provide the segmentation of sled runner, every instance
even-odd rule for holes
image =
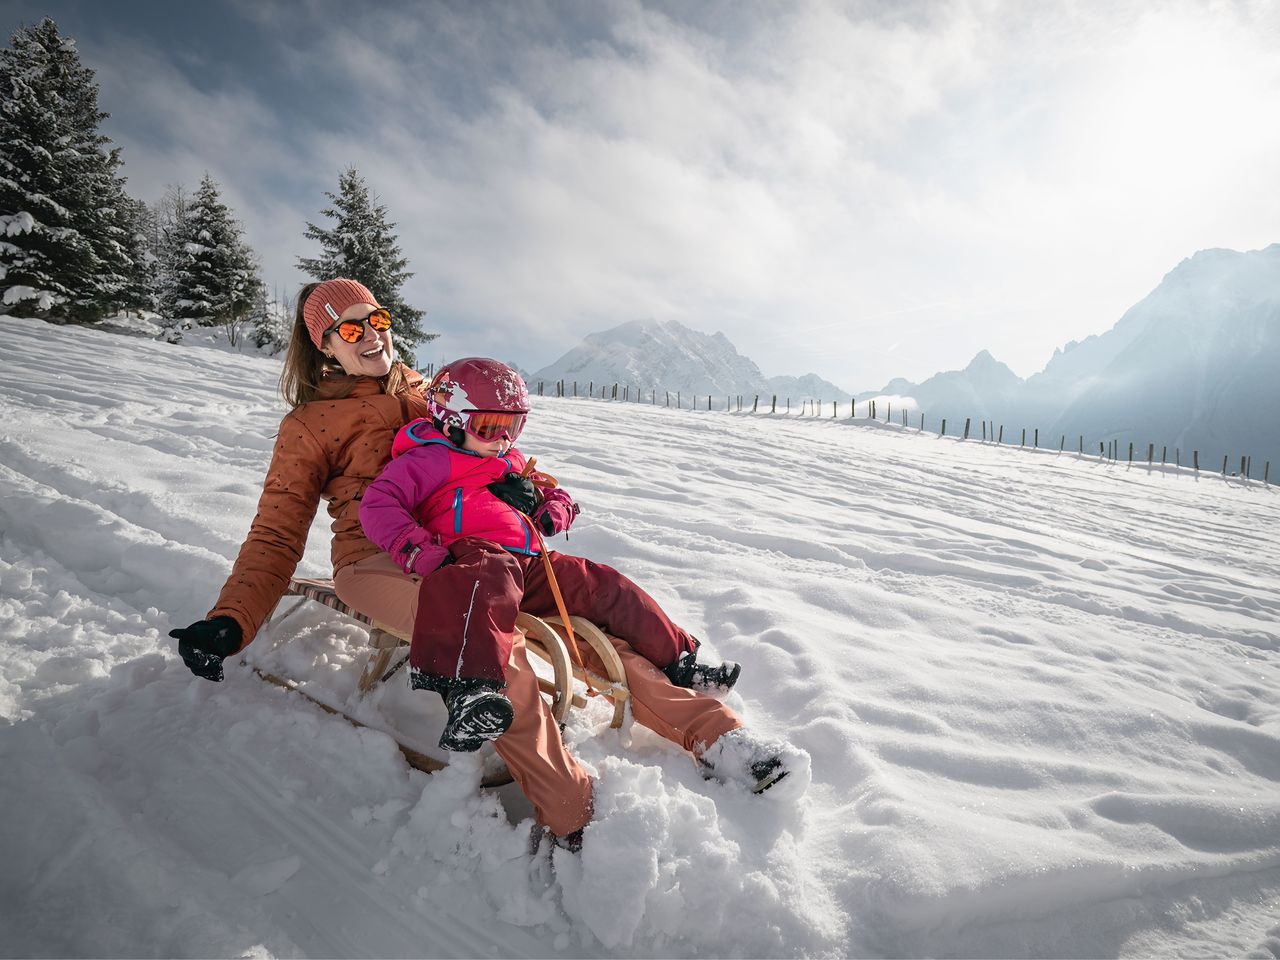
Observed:
[[[540,689],[549,698],[552,714],[563,727],[571,707],[585,708],[587,699],[573,689],[575,680],[585,685],[587,696],[603,695],[612,703],[614,711],[610,726],[617,729],[622,724],[629,695],[621,660],[606,634],[584,617],[569,617],[569,630],[560,616],[541,618],[520,612],[516,625],[524,637],[526,649],[550,665],[554,679],[539,678]],[[281,623],[311,600],[322,604],[368,627],[368,648],[355,689],[344,708],[325,702],[302,689],[297,682],[246,663],[261,679],[303,696],[327,712],[340,715],[356,726],[369,726],[350,713],[369,693],[392,678],[407,662],[409,637],[350,609],[337,595],[331,579],[293,578],[286,592],[299,600],[279,618],[273,618],[277,631]],[[384,731],[392,735],[410,765],[429,773],[445,768],[446,763],[415,749],[392,731]],[[581,665],[581,656],[571,656],[569,645],[579,638],[586,641],[604,665],[607,676],[601,676]],[[512,781],[503,763],[483,778],[482,787],[500,786]]]

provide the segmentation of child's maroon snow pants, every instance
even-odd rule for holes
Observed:
[[[434,571],[423,581],[409,659],[414,668],[439,678],[481,678],[505,682],[506,669],[515,635],[517,614],[522,611],[541,617],[559,612],[542,557],[512,554],[493,541],[470,537],[457,540],[449,547],[453,562]],[[552,552],[548,555],[568,613],[588,618],[606,633],[626,641],[637,653],[659,668],[669,665],[683,653],[696,649],[697,641],[673,623],[648,593],[611,567],[573,556]]]

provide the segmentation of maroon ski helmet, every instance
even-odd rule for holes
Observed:
[[[529,410],[529,394],[523,379],[514,369],[492,358],[467,357],[445,364],[433,378],[425,391],[431,414],[445,426],[464,428],[472,413],[512,413],[527,414]]]

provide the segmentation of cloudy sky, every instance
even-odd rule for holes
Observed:
[[[126,2],[5,0],[5,31],[51,14],[98,75],[108,132],[122,148],[132,193],[151,202],[172,182],[194,185],[206,169],[220,182],[262,259],[267,283],[294,290],[304,280],[293,262],[316,251],[301,236],[345,165],[355,165],[389,209],[415,274],[405,292],[442,338],[422,351],[421,361],[488,352],[536,370],[591,333],[636,318],[674,319],[707,332],[722,331],[769,375],[814,372],[855,391],[964,366],[983,348],[1024,376],[1041,369],[1057,346],[1107,329],[1182,259],[1207,246],[1251,250],[1280,240],[1280,2],[762,2],[590,0],[579,2]]]

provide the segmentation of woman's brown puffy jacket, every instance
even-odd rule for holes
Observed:
[[[255,518],[229,577],[208,617],[230,616],[242,627],[244,645],[251,641],[284,592],[302,556],[308,532],[322,497],[333,520],[332,560],[334,571],[380,552],[365,536],[358,519],[359,503],[365,489],[389,461],[394,434],[409,420],[430,415],[421,393],[423,381],[419,374],[406,370],[410,389],[396,397],[383,393],[383,381],[375,378],[341,378],[324,384],[330,396],[351,389],[342,399],[318,399],[295,408],[283,418]]]

